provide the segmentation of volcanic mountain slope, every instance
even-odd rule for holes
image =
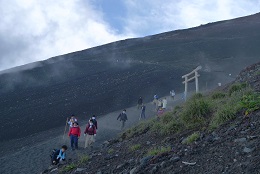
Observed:
[[[195,95],[185,103],[176,107],[173,111],[166,113],[159,118],[153,118],[143,122],[127,130],[118,137],[103,143],[103,147],[99,150],[92,150],[85,154],[87,150],[74,152],[81,153],[78,160],[74,161],[69,161],[66,165],[53,166],[42,173],[61,173],[104,174],[117,173],[144,174],[149,173],[153,174],[170,173],[174,174],[195,173],[217,174],[222,173],[235,174],[239,173],[250,174],[260,174],[260,169],[259,162],[260,158],[259,154],[260,144],[259,138],[260,128],[260,87],[260,62],[243,70],[235,81],[226,86],[222,89],[219,88],[206,95],[199,94]]]
[[[201,90],[215,87],[218,82],[225,83],[230,81],[242,68],[259,60],[260,51],[259,47],[260,43],[260,13],[253,15],[236,19],[208,24],[185,30],[179,30],[141,38],[124,40],[93,48],[48,59],[48,60],[34,63],[1,72],[0,79],[0,107],[2,124],[0,128],[0,141],[22,137],[45,130],[62,125],[67,116],[73,113],[82,118],[87,114],[102,114],[134,105],[139,95],[143,96],[146,101],[151,100],[153,95],[157,93],[161,96],[165,95],[173,88],[178,92],[182,92],[181,76],[189,72],[197,66],[202,65],[200,84]],[[7,126],[9,131],[5,133]]]

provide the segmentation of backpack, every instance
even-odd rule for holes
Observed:
[[[58,149],[53,149],[51,152],[50,158],[51,157],[52,158],[57,150]]]

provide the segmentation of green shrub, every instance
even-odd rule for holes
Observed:
[[[191,98],[191,100],[194,100],[203,98],[203,94],[201,93],[198,93],[194,94]]]
[[[115,150],[111,148],[109,149],[108,150],[108,154],[112,154],[114,151]]]
[[[212,99],[216,100],[214,99],[221,99],[226,97],[226,94],[222,92],[218,92],[214,93],[212,96],[211,95]]]
[[[160,133],[162,135],[167,135],[179,132],[182,128],[183,127],[179,120],[176,120],[174,117],[173,120],[170,121],[161,128]]]
[[[135,151],[140,149],[141,148],[141,144],[136,144],[130,147],[130,151]]]
[[[241,90],[246,88],[247,86],[247,84],[246,83],[243,83],[239,84],[233,84],[229,89],[229,95],[233,94],[235,92],[241,91]]]
[[[204,123],[206,117],[207,117],[210,115],[212,108],[210,101],[203,98],[199,99],[192,99],[188,101],[185,105],[182,114],[181,112],[181,117],[186,127],[192,127],[200,125]]]
[[[164,124],[168,123],[173,120],[173,113],[171,112],[167,112],[169,113],[165,113],[161,118],[161,120]]]
[[[242,98],[241,103],[240,101],[240,106],[245,109],[246,109],[245,114],[246,115],[248,115],[254,111],[259,109],[260,107],[260,95],[258,93],[254,93],[252,94],[244,95]]]
[[[131,128],[127,130],[121,134],[121,138],[126,139],[132,138],[133,137],[137,135],[140,135],[148,131],[155,121],[155,119],[149,119],[151,120],[144,121],[139,123],[138,125]]]
[[[194,132],[194,133],[187,137],[183,143],[186,144],[190,144],[197,140],[200,136],[200,133],[198,132]]]
[[[89,159],[90,159],[88,155],[84,155],[82,156],[81,156],[79,160],[79,164],[83,164],[89,161]]]
[[[171,151],[171,147],[160,147],[158,148],[153,148],[149,150],[148,149],[147,156],[155,156],[166,152],[170,152]]]
[[[214,115],[213,118],[210,123],[210,129],[214,129],[217,128],[224,123],[235,118],[236,114],[239,110],[240,109],[237,105],[236,103],[230,104],[231,103],[227,104],[226,104],[219,108]]]
[[[77,166],[77,165],[73,163],[70,164],[65,166],[63,169],[64,172],[68,172],[78,167]]]

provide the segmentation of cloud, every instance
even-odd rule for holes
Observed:
[[[42,1],[38,0],[16,0],[8,1],[0,0],[0,17],[1,21],[0,26],[0,70],[27,63],[41,60],[58,55],[85,49],[95,46],[130,37],[130,35],[119,35],[115,33],[113,28],[103,20],[103,13],[95,9],[95,7],[90,1],[78,0],[46,0]]]
[[[162,1],[160,0],[141,0],[143,1],[135,0],[124,0],[127,8],[127,16],[125,22],[125,28],[124,28],[127,33],[133,33],[136,35],[142,36],[144,34],[154,34],[167,31],[192,27],[198,26],[201,24],[234,18],[256,13],[259,12],[260,6],[260,0],[254,0],[250,1],[238,0],[234,1],[232,0],[217,0],[213,1],[205,0],[175,0],[177,1],[167,0]]]
[[[111,13],[111,9],[109,5],[117,5],[115,0],[111,4],[106,2],[104,9],[98,7],[98,3],[103,3],[107,0],[54,0],[14,0],[10,1],[4,0],[0,0],[0,70],[32,62],[46,59],[51,57],[76,51],[131,37],[140,37],[167,31],[192,27],[211,22],[234,18],[251,14],[257,13],[260,8],[260,0],[253,0],[249,1],[241,0],[217,0],[213,1],[205,0],[132,0],[121,0],[117,7],[125,10]],[[118,13],[117,17],[121,20],[113,20]],[[110,25],[107,21],[111,21]]]

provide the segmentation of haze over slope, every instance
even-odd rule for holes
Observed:
[[[190,29],[174,31],[146,37],[121,41],[65,55],[55,57],[42,62],[38,62],[4,71],[0,74],[0,107],[2,124],[0,130],[0,141],[27,136],[31,134],[63,125],[66,117],[73,113],[82,119],[94,113],[99,115],[134,105],[139,95],[143,95],[146,101],[151,100],[153,95],[157,93],[161,96],[168,94],[169,90],[173,88],[178,92],[182,92],[183,88],[181,76],[199,65],[203,67],[200,80],[200,88],[204,89],[216,86],[217,82],[225,83],[231,80],[230,73],[233,77],[243,68],[260,60],[260,46],[260,13],[250,16],[231,20],[213,23]],[[4,133],[8,126],[9,134]]]

